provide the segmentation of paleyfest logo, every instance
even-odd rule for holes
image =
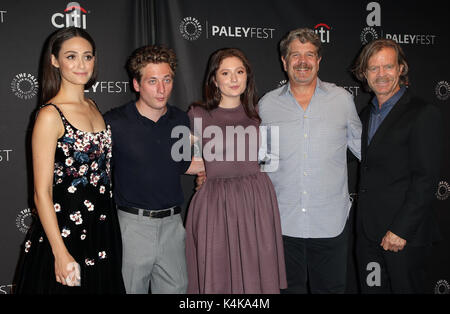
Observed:
[[[366,19],[367,27],[364,28],[360,35],[361,43],[365,45],[375,39],[382,38],[390,39],[400,44],[430,45],[434,45],[436,41],[437,36],[432,34],[407,34],[385,33],[381,28],[381,5],[377,2],[371,2],[367,4],[366,9],[369,12]],[[376,29],[377,26],[381,34],[380,35]]]
[[[187,40],[192,41],[199,39],[204,29],[206,31],[205,36],[206,39],[219,38],[237,38],[260,39],[273,39],[275,28],[267,27],[246,26],[224,25],[218,25],[205,21],[205,27],[203,27],[199,20],[194,17],[186,17],[181,20],[179,27],[179,30],[183,38]]]
[[[196,18],[192,17],[184,17],[179,26],[179,29],[181,34],[185,39],[190,41],[197,40],[200,36],[202,32],[202,26],[198,20]]]
[[[27,73],[18,73],[13,79],[11,83],[11,90],[18,98],[28,100],[32,98],[37,95],[39,85],[37,80],[34,75]]]

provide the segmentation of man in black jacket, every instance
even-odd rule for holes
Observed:
[[[356,228],[357,239],[356,248],[362,293],[419,293],[424,291],[426,264],[430,256],[432,242],[438,239],[437,225],[433,215],[432,204],[439,177],[442,151],[442,123],[439,109],[412,95],[408,86],[408,67],[403,51],[397,43],[391,40],[381,39],[371,42],[363,48],[353,71],[357,78],[367,85],[375,95],[371,103],[360,113],[363,126],[361,148],[362,154]]]

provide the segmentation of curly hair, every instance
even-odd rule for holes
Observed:
[[[163,46],[150,45],[141,47],[135,50],[128,59],[126,67],[129,74],[132,79],[136,79],[139,83],[142,75],[141,71],[147,64],[152,63],[156,64],[163,63],[168,63],[174,75],[176,70],[177,62],[176,56],[175,52],[171,49]]]

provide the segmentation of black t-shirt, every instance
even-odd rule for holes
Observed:
[[[134,101],[120,107],[112,109],[104,115],[105,122],[111,126],[113,147],[112,152],[112,165],[114,198],[117,205],[128,206],[149,209],[161,209],[183,204],[184,199],[180,179],[180,175],[185,173],[190,164],[190,160],[175,161],[171,154],[172,146],[181,138],[171,138],[173,128],[177,126],[186,126],[188,131],[190,123],[187,114],[183,111],[167,104],[167,111],[156,123],[140,114]],[[189,139],[184,136],[183,141],[189,145]]]

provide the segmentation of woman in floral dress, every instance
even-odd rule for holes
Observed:
[[[41,96],[43,105],[39,109],[33,130],[32,143],[34,186],[34,199],[39,219],[33,224],[25,242],[17,273],[16,284],[16,293],[23,294],[124,293],[123,279],[121,273],[121,238],[116,212],[112,206],[111,197],[110,165],[111,151],[111,132],[94,102],[84,97],[84,90],[94,82],[96,73],[96,51],[94,42],[86,31],[72,27],[59,30],[49,38],[43,59]]]

